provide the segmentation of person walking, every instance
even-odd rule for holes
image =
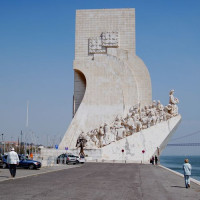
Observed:
[[[19,158],[17,153],[16,153],[14,148],[11,148],[11,150],[8,154],[7,158],[7,162],[9,166],[10,173],[12,178],[14,178],[16,174],[16,168],[19,163]]]
[[[33,153],[31,151],[30,156],[31,160],[33,160]]]
[[[157,166],[158,162],[158,158],[155,154],[155,163]]]
[[[151,159],[152,161],[152,165],[154,165],[154,157],[153,155]]]
[[[187,159],[185,159],[183,166],[184,175],[185,183],[186,188],[190,188],[190,179],[192,167],[190,163],[189,165],[189,160]]]

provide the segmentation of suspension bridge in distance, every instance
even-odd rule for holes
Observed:
[[[195,142],[190,142],[188,140],[192,140],[190,139],[195,137],[194,136],[199,136],[200,134],[200,130],[197,131],[177,138],[172,139],[168,145],[167,143],[167,147],[183,146],[189,146],[187,147],[192,146],[190,147],[195,146],[193,147],[198,146],[200,146],[200,142],[196,142],[198,140],[195,138]],[[182,140],[187,138],[187,142],[179,142]]]
[[[200,146],[200,143],[171,143],[166,146]]]

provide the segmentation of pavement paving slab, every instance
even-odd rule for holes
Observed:
[[[180,200],[200,200],[200,186],[194,183],[191,183],[191,188],[187,190],[184,186],[184,179],[181,177],[165,169],[158,166],[135,164],[104,163],[86,163],[83,165],[77,165],[80,167],[74,167],[57,171],[53,171],[48,173],[44,173],[36,176],[30,176],[25,178],[13,179],[0,182],[0,200],[59,200],[65,199],[70,200]]]

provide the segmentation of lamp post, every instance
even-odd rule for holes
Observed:
[[[4,138],[4,155],[5,153],[5,136]]]
[[[37,152],[37,156],[38,154],[38,146],[39,140],[39,136],[37,136],[37,143],[36,141],[37,145],[36,143]]]
[[[21,137],[20,150],[20,154],[22,154],[22,136],[23,134],[21,129]]]
[[[27,150],[27,145],[26,138],[27,140],[26,136],[28,135],[24,135],[24,154],[26,158]]]
[[[2,141],[4,145],[3,152],[3,156],[5,153],[5,143],[3,135],[4,136],[3,132],[2,134]]]
[[[2,132],[1,136],[2,134],[2,143],[1,141],[2,147],[2,152],[3,152],[3,136],[4,134]],[[2,154],[3,154],[3,153],[2,153]]]

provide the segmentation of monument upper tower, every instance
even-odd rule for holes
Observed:
[[[87,132],[105,123],[109,123],[114,120],[117,115],[121,116],[125,116],[133,105],[138,105],[143,106],[152,104],[152,93],[150,76],[147,68],[142,60],[135,54],[135,9],[130,9],[111,9],[77,10],[76,13],[75,59],[73,64],[74,72],[74,117],[59,147],[61,149],[67,147],[72,149],[75,148],[77,139],[81,131]]]
[[[75,60],[84,59],[91,59],[93,54],[88,52],[88,38],[96,38],[101,37],[101,34],[107,32],[118,32],[118,44],[119,48],[123,49],[129,52],[130,55],[135,55],[135,8],[129,9],[105,9],[83,10],[76,10],[76,28],[75,51]]]

